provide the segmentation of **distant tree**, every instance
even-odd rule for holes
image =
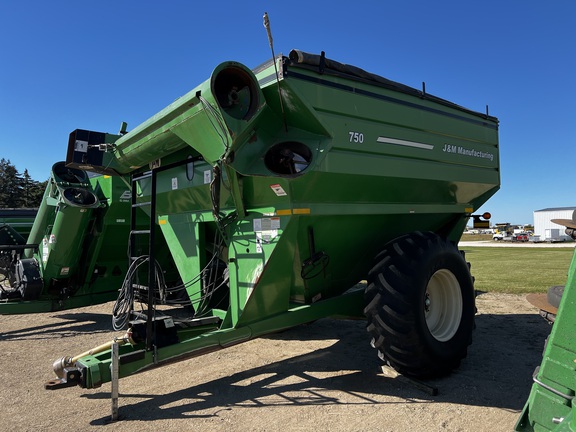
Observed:
[[[22,180],[19,176],[15,166],[11,164],[9,160],[2,158],[0,161],[0,207],[5,208],[16,208],[20,207],[21,197],[20,193],[21,189]]]
[[[22,177],[22,182],[23,200],[20,207],[31,208],[39,207],[48,181],[40,182],[36,181],[31,178],[26,168]]]
[[[41,205],[42,201],[46,188],[48,184],[48,179],[42,182],[34,181],[34,185],[31,192],[31,207],[38,207]]]
[[[40,205],[47,182],[39,182],[32,179],[29,174],[27,168],[21,176],[15,166],[11,164],[10,160],[2,158],[0,161],[0,208],[34,208]]]
[[[31,188],[33,181],[29,174],[27,169],[25,169],[21,179],[22,181],[21,187],[23,195],[21,198],[21,207],[34,207],[30,205],[31,196],[30,198]]]

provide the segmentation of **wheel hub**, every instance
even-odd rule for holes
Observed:
[[[444,342],[449,341],[456,333],[459,329],[463,311],[462,296],[459,282],[451,271],[445,269],[441,269],[434,273],[430,279],[427,288],[424,301],[425,319],[429,330],[433,337],[439,341]]]

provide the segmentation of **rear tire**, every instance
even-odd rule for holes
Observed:
[[[364,312],[368,320],[367,330],[373,336],[372,345],[377,348],[382,359],[402,374],[425,378],[445,375],[458,366],[467,353],[467,348],[471,341],[474,324],[475,307],[473,281],[467,264],[463,256],[453,244],[431,232],[415,232],[403,236],[389,243],[377,257],[377,263],[370,272],[365,296],[366,304]]]

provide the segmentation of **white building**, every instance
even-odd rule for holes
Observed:
[[[574,215],[576,218],[576,207],[558,207],[556,208],[547,208],[539,210],[533,211],[534,221],[534,237],[539,236],[539,241],[558,241],[571,240],[571,238],[565,234],[565,227],[551,222],[552,219],[572,219]]]

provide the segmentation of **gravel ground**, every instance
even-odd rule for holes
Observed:
[[[353,431],[511,431],[530,392],[531,373],[540,362],[543,343],[551,328],[521,295],[483,294],[478,297],[477,327],[468,357],[457,371],[445,378],[427,382],[438,388],[438,396],[432,396],[409,383],[382,375],[379,361],[361,321],[339,321],[327,319],[200,357],[120,380],[120,421],[110,423],[111,404],[109,383],[96,390],[72,388],[55,391],[44,391],[43,384],[54,377],[51,367],[52,361],[65,355],[73,355],[112,339],[110,316],[112,303],[56,313],[9,316],[0,316],[0,343],[2,430],[7,431],[173,431],[201,430],[218,431],[308,431],[312,430]]]

